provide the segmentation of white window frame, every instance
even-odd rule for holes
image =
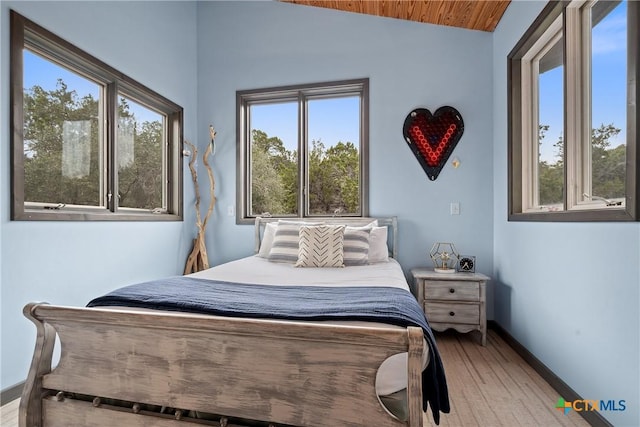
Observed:
[[[635,101],[638,96],[638,86],[633,83],[638,80],[638,36],[639,6],[634,2],[628,2],[628,66],[626,199],[622,206],[606,206],[601,200],[592,200],[583,194],[591,194],[591,21],[590,9],[597,1],[587,0],[575,0],[571,2],[550,2],[509,55],[509,220],[520,221],[607,221],[638,220],[639,209],[637,180],[639,163],[636,142],[638,138]],[[542,57],[559,37],[564,37],[564,161],[564,196],[563,209],[556,211],[541,207],[538,201],[538,125],[538,59]]]
[[[237,190],[236,223],[241,224],[254,223],[256,215],[251,213],[251,144],[250,111],[251,106],[263,103],[276,103],[286,101],[296,101],[298,105],[298,193],[298,214],[294,216],[276,216],[284,218],[298,218],[319,217],[309,213],[308,176],[308,137],[306,129],[307,125],[307,102],[316,99],[350,96],[358,96],[360,100],[360,143],[358,147],[360,158],[360,212],[356,214],[339,214],[343,216],[364,217],[369,216],[368,201],[368,181],[369,111],[369,78],[359,79],[249,90],[237,91]]]
[[[528,212],[540,210],[539,197],[539,181],[538,177],[539,169],[539,132],[538,128],[539,120],[539,112],[537,107],[539,103],[539,62],[544,56],[557,42],[563,36],[562,27],[562,17],[558,17],[522,58],[522,124],[522,162],[525,166],[526,174],[531,179],[523,180],[523,202],[524,210]]]

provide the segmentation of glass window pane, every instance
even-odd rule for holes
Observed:
[[[165,179],[165,170],[164,122],[162,115],[124,96],[119,96],[117,143],[118,184],[119,199],[118,206],[128,208],[147,209],[166,208],[163,198],[163,183]]]
[[[103,206],[102,187],[103,178],[101,177],[103,154],[99,115],[100,109],[101,86],[44,58],[26,48],[23,52],[24,70],[23,74],[24,90],[24,168],[25,202],[91,206]]]
[[[250,122],[251,196],[250,216],[259,216],[268,213],[274,216],[298,215],[299,178],[298,167],[298,109],[297,102],[282,102],[276,103],[251,105],[249,111]]]
[[[309,214],[314,215],[359,215],[361,211],[360,190],[360,98],[356,96],[309,100],[308,105],[308,135],[309,169],[308,173],[309,193]]]
[[[564,185],[564,156],[563,141],[564,119],[563,80],[564,67],[563,60],[563,37],[559,36],[552,42],[550,47],[542,56],[539,61],[538,88],[538,136],[538,204],[540,208],[551,211],[562,210],[564,197],[563,193]]]
[[[625,200],[626,148],[627,37],[627,2],[606,2],[602,1],[595,4],[591,11],[592,40],[591,63],[591,110],[592,114],[591,149],[591,198],[606,204],[615,205],[623,205]]]

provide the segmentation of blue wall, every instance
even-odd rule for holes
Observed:
[[[517,1],[511,4],[494,34],[493,70],[494,82],[494,273],[495,282],[494,319],[556,374],[585,399],[626,400],[628,408],[623,412],[601,413],[616,426],[639,426],[639,349],[640,223],[535,223],[507,222],[507,55],[542,9],[546,3]]]
[[[2,280],[2,390],[24,379],[34,342],[34,329],[19,311],[27,301],[41,300],[77,306],[118,285],[181,272],[193,233],[193,191],[185,169],[185,223],[35,223],[9,221],[8,14],[9,6],[185,107],[185,137],[205,146],[210,123],[219,131],[214,161],[217,203],[206,237],[212,265],[249,255],[253,247],[253,227],[237,225],[226,209],[236,203],[236,90],[365,77],[370,77],[370,214],[400,217],[400,261],[405,269],[428,264],[425,255],[434,241],[454,241],[461,252],[477,255],[480,271],[495,277],[489,288],[489,318],[494,318],[584,398],[627,400],[628,411],[604,415],[617,425],[638,425],[638,375],[640,224],[556,224],[510,223],[506,220],[507,165],[506,160],[506,55],[545,4],[541,2],[513,1],[495,34],[485,33],[271,2],[39,2],[3,2],[0,10],[2,43],[0,92],[1,178],[0,269]],[[429,181],[402,139],[401,127],[407,113],[418,106],[434,110],[443,105],[455,106],[465,118],[465,133],[454,153],[461,161],[459,169],[447,165],[436,182]],[[449,202],[460,202],[461,216],[449,216]],[[598,255],[603,252],[620,254],[617,262]],[[113,32],[109,20],[117,21],[119,31]],[[159,54],[166,45],[169,55]]]
[[[235,217],[227,215],[227,206],[235,206],[236,188],[236,94],[237,90],[365,77],[370,77],[370,212],[372,216],[397,215],[399,220],[399,259],[405,269],[427,265],[427,252],[435,241],[453,241],[461,253],[476,254],[480,270],[490,274],[492,263],[492,85],[491,34],[275,2],[201,2],[198,7],[198,48],[199,127],[212,122],[218,131],[216,160],[217,186],[217,214],[207,241],[210,256],[216,263],[252,254],[253,227],[235,225]],[[465,132],[454,153],[461,161],[460,168],[454,169],[449,162],[435,182],[430,182],[403,139],[402,126],[406,115],[415,107],[425,107],[433,111],[442,105],[452,105],[460,111],[465,123]],[[454,201],[460,202],[461,216],[449,215],[449,204]]]
[[[9,222],[10,181],[9,176],[9,8],[15,10],[182,106],[185,113],[185,137],[195,138],[197,97],[196,76],[195,3],[181,2],[19,2],[3,1],[0,8],[1,30],[1,59],[0,148],[1,196],[0,232],[2,238],[1,279],[2,343],[1,388],[5,389],[25,379],[35,341],[35,328],[21,313],[22,307],[29,301],[44,301],[65,305],[83,305],[92,298],[117,286],[148,279],[181,273],[193,236],[193,210],[188,208],[185,222],[158,223],[118,222]],[[186,169],[185,180],[185,201],[189,205],[193,198],[191,180]]]

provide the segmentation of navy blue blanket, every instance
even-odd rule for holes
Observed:
[[[421,308],[413,296],[405,290],[391,287],[333,287],[311,286],[281,286],[242,284],[208,280],[181,276],[123,287],[88,303],[87,307],[110,306],[123,306],[208,314],[232,317],[265,318],[296,320],[333,320],[370,321],[402,326],[421,326],[430,351],[429,364],[423,372],[423,411],[430,405],[435,423],[439,424],[439,412],[449,413],[450,409],[444,369],[432,332]]]

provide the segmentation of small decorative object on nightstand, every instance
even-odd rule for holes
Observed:
[[[451,328],[462,333],[472,332],[476,330],[480,332],[482,346],[486,345],[486,282],[491,278],[479,273],[460,273],[456,272],[445,275],[436,272],[432,269],[422,268],[410,270],[414,280],[417,300],[422,305],[432,330],[441,331]]]
[[[476,263],[475,256],[463,255],[461,255],[458,262],[458,271],[461,272],[471,273],[475,272],[475,267]]]
[[[436,242],[432,247],[429,254],[434,264],[434,271],[438,273],[454,273],[459,257],[459,256],[453,243]]]

